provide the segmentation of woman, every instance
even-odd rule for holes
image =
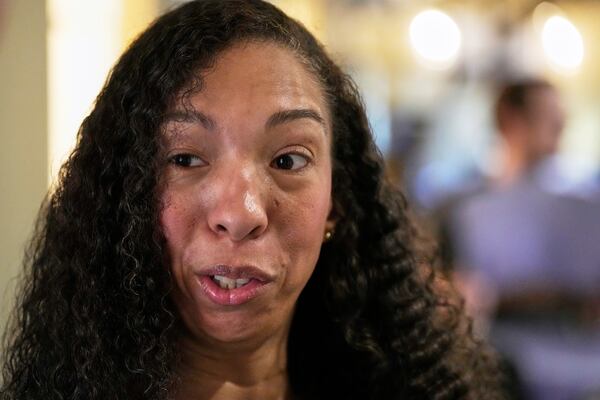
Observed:
[[[210,0],[190,2],[159,18],[126,52],[115,67],[90,116],[82,124],[77,147],[62,171],[60,185],[48,200],[28,258],[28,268],[7,348],[1,399],[496,399],[491,359],[470,336],[458,309],[435,288],[426,268],[418,264],[404,199],[385,184],[381,157],[374,146],[363,107],[353,82],[334,64],[317,41],[304,28],[270,4],[255,0]]]

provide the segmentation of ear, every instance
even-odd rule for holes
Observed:
[[[333,232],[335,229],[337,222],[339,219],[339,215],[336,210],[336,207],[334,207],[334,203],[333,198],[330,200],[329,213],[325,224],[325,228],[326,232]]]
[[[327,232],[333,232],[335,229],[336,224],[336,220],[329,219],[326,221],[325,230]]]

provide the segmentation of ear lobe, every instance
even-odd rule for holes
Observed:
[[[329,214],[326,221],[325,225],[326,231],[334,231],[338,220],[339,220],[339,215],[334,206],[334,202],[332,200],[330,203]]]
[[[325,229],[328,232],[332,232],[335,230],[336,222],[338,221],[331,219],[326,220]]]

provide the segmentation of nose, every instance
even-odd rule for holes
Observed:
[[[268,223],[267,213],[263,203],[266,189],[255,172],[247,169],[240,172],[221,175],[219,181],[220,190],[216,194],[213,204],[207,216],[209,228],[217,235],[229,237],[233,241],[239,241],[258,238],[266,230]]]

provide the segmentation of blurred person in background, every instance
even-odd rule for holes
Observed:
[[[451,256],[457,283],[465,295],[468,309],[475,318],[480,332],[484,334],[488,329],[493,342],[515,367],[522,381],[527,398],[545,400],[579,400],[600,385],[600,306],[600,248],[597,244],[600,233],[600,205],[553,191],[552,187],[561,179],[551,158],[557,151],[565,119],[559,93],[551,84],[542,80],[533,79],[509,84],[501,90],[496,106],[497,127],[503,141],[502,166],[495,177],[484,181],[475,191],[465,195],[448,210],[443,230]]]
[[[556,166],[554,157],[558,150],[565,120],[565,116],[558,91],[548,82],[541,79],[530,79],[505,84],[500,90],[494,106],[494,115],[499,140],[498,155],[500,160],[499,167],[492,175],[485,175],[481,170],[473,170],[468,181],[463,184],[461,188],[444,200],[434,213],[434,219],[438,221],[442,257],[445,265],[454,265],[459,255],[455,254],[457,245],[453,231],[460,221],[456,221],[456,213],[470,199],[487,192],[499,192],[520,182],[534,182],[537,188],[547,187],[546,182],[550,181],[559,182],[563,180]],[[478,316],[479,329],[485,330],[487,318],[496,301],[492,291],[485,290],[485,296],[479,294],[479,289],[483,286],[469,284],[475,277],[475,272],[458,280],[468,300],[477,297],[478,301],[468,301],[469,311]]]

